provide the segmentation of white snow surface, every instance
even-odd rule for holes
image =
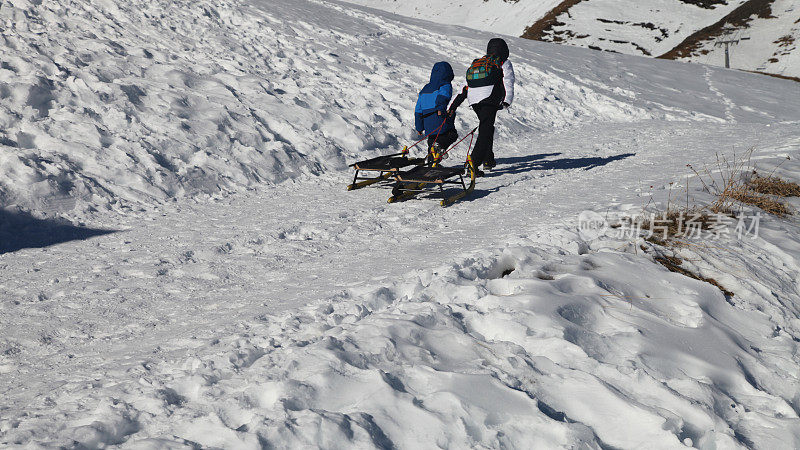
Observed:
[[[527,28],[560,4],[564,0],[459,0],[458,2],[430,0],[407,0],[403,1],[389,0],[345,0],[346,2],[378,9],[409,17],[424,19],[439,24],[458,25],[480,30],[516,36],[520,36]]]
[[[687,268],[717,281],[734,295],[656,265],[653,245],[608,234],[587,241],[577,232],[576,217],[583,209],[614,214],[665,203],[683,188],[693,203],[710,201],[686,165],[714,167],[718,156],[754,150],[754,166],[800,182],[798,90],[793,82],[710,67],[603,53],[518,39],[508,39],[518,79],[515,106],[499,115],[495,148],[499,165],[467,200],[445,209],[429,198],[387,205],[388,189],[343,190],[352,177],[345,164],[396,149],[408,141],[414,101],[434,61],[449,60],[460,75],[492,35],[317,0],[167,2],[94,0],[68,3],[4,1],[0,10],[6,20],[2,79],[2,187],[5,218],[24,208],[41,217],[57,214],[115,233],[0,254],[0,446],[31,448],[789,448],[800,446],[800,290],[800,229],[796,218],[764,217],[758,238],[730,236],[676,250]],[[472,112],[462,109],[457,126],[462,133],[476,125]],[[0,235],[4,240],[23,237],[37,222],[31,217],[27,226]],[[466,156],[460,149],[446,162],[457,165]]]

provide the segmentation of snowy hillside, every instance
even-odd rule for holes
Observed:
[[[713,44],[723,29],[742,30],[736,34],[751,38],[734,49],[734,68],[759,71],[795,77],[800,75],[800,68],[794,48],[799,18],[794,0],[644,0],[625,2],[614,0],[576,0],[468,1],[458,3],[433,1],[349,0],[349,2],[439,23],[458,25],[504,34],[600,50],[656,57],[669,54],[671,58],[724,66],[724,49]]]
[[[714,23],[740,5],[744,4],[746,0],[691,1],[677,0],[642,0],[634,2],[621,2],[613,0],[595,0],[591,1],[566,2],[571,6],[559,14],[541,30],[527,30],[525,35],[543,40],[630,54],[657,56],[667,52],[679,44],[692,33]],[[535,24],[532,28],[540,28],[541,24]]]
[[[479,180],[472,196],[446,209],[428,197],[387,205],[388,189],[344,190],[352,178],[348,162],[392,152],[410,141],[413,104],[435,61],[448,60],[459,75],[495,34],[411,19],[347,4],[317,0],[85,1],[2,1],[4,63],[0,72],[0,399],[0,448],[791,448],[800,446],[800,228],[796,217],[763,216],[758,235],[730,233],[672,249],[607,230],[590,239],[578,231],[577,217],[583,210],[618,216],[680,201],[706,203],[712,198],[686,164],[714,172],[719,157],[752,151],[754,168],[800,182],[797,83],[759,75],[508,38],[517,78],[515,105],[497,115],[497,168]],[[719,286],[667,270],[657,259],[666,257]],[[456,126],[462,135],[477,124],[474,113],[462,107]],[[458,149],[446,164],[459,165],[467,155]]]
[[[689,39],[673,53],[682,60],[718,65],[724,65],[724,45],[713,45],[719,40],[731,40],[737,42],[730,46],[731,67],[739,69],[764,72],[795,77],[800,76],[800,54],[797,50],[797,41],[800,37],[800,5],[794,0],[776,0],[769,5],[769,11],[760,16],[756,14],[729,18],[720,22],[708,33],[699,33]]]

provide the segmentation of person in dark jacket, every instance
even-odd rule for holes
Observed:
[[[472,154],[472,160],[478,176],[482,176],[483,172],[478,169],[482,163],[485,169],[492,169],[496,165],[493,149],[494,127],[497,111],[509,108],[513,102],[515,78],[512,63],[508,60],[509,50],[505,41],[500,38],[493,38],[488,42],[486,55],[495,57],[500,61],[502,73],[493,84],[485,86],[469,87],[465,82],[458,95],[456,95],[447,111],[454,112],[463,101],[467,100],[479,119],[478,135]]]
[[[420,136],[427,136],[429,149],[439,153],[454,143],[458,137],[454,124],[455,116],[446,114],[452,95],[452,87],[451,82],[454,78],[453,70],[450,64],[446,62],[437,62],[432,69],[429,83],[424,86],[420,92],[415,107],[415,128]]]

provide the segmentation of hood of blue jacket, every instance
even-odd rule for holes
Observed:
[[[435,64],[432,69],[430,79],[428,86],[431,89],[437,89],[443,85],[451,82],[454,78],[454,73],[450,64],[443,61]]]

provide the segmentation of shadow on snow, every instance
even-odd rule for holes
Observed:
[[[86,228],[73,225],[61,220],[39,219],[22,212],[12,212],[0,210],[0,254],[11,252],[27,248],[41,248],[74,240],[83,240],[93,237],[116,232],[116,230]]]
[[[597,157],[565,158],[553,160],[546,160],[545,158],[562,154],[560,153],[550,153],[515,157],[497,158],[496,163],[501,166],[487,174],[489,176],[508,174],[515,174],[533,170],[557,170],[580,169],[589,170],[594,168],[603,166],[609,163],[627,158],[635,155],[635,153],[627,153],[606,157]]]
[[[635,153],[628,153],[605,157],[564,158],[553,160],[548,160],[544,158],[561,155],[561,153],[547,153],[514,157],[496,158],[498,168],[486,173],[484,177],[493,177],[506,174],[516,174],[534,170],[557,170],[580,169],[588,170],[605,165],[614,161],[622,160],[635,155]],[[499,191],[500,187],[486,189],[476,188],[471,194],[460,202],[470,202],[487,196],[495,192]],[[458,190],[450,189],[445,190],[446,195],[451,195]]]

